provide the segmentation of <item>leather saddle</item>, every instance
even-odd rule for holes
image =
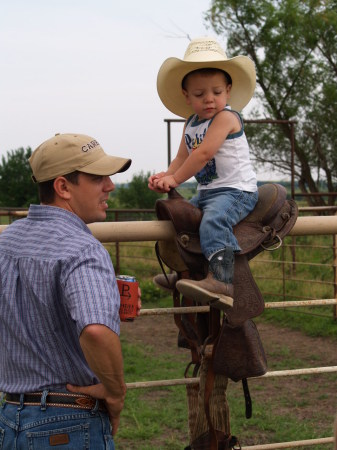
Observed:
[[[281,247],[283,237],[287,235],[294,225],[298,216],[298,209],[296,203],[292,200],[287,200],[287,192],[283,186],[275,183],[263,184],[259,189],[259,198],[256,206],[250,214],[233,228],[234,232],[242,251],[235,255],[234,278],[234,304],[232,309],[227,312],[228,323],[233,326],[238,326],[246,320],[257,316],[264,311],[264,302],[259,289],[254,280],[249,267],[248,261],[264,250],[271,251]],[[157,200],[155,207],[158,220],[170,220],[175,228],[176,234],[174,241],[162,241],[157,244],[157,254],[168,267],[179,274],[188,273],[188,278],[201,279],[206,276],[208,269],[208,263],[201,251],[198,231],[202,216],[201,210],[193,206],[174,189],[169,192],[167,199]]]
[[[287,199],[286,189],[281,185],[272,183],[263,185],[259,189],[259,198],[255,208],[246,218],[235,226],[233,230],[241,249],[235,256],[234,275],[234,301],[233,308],[228,308],[221,321],[220,311],[211,307],[208,314],[174,314],[174,320],[179,330],[178,339],[178,346],[190,349],[195,376],[203,358],[212,358],[207,377],[214,380],[216,375],[224,375],[236,382],[242,380],[246,409],[246,419],[252,416],[252,405],[246,378],[263,375],[267,370],[267,363],[259,333],[252,319],[264,311],[264,300],[249,268],[249,260],[264,250],[275,250],[281,246],[283,237],[287,235],[294,225],[298,216],[298,210],[295,202]],[[163,264],[177,272],[177,278],[203,279],[208,273],[208,262],[200,251],[199,228],[202,217],[202,211],[192,205],[173,188],[166,199],[157,200],[155,207],[158,220],[170,220],[174,227],[176,234],[172,241],[157,241],[156,246],[157,258],[166,277]],[[207,382],[205,391],[204,406],[209,428],[209,432],[199,437],[190,448],[237,448],[227,444],[228,436],[215,430],[207,412],[209,408],[208,399],[213,387],[213,382]],[[180,293],[175,288],[173,294],[174,306],[191,306],[195,304],[194,299],[180,298]]]

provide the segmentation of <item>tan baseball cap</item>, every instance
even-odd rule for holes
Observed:
[[[29,160],[30,165],[33,173],[32,177],[34,182],[42,182],[54,179],[59,176],[63,176],[75,171],[104,176],[126,171],[131,166],[131,159],[127,159],[119,157],[107,155],[96,139],[86,135],[68,133],[70,134],[58,134],[43,143],[35,149]]]

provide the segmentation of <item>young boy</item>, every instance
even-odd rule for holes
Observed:
[[[187,49],[183,60],[172,58],[167,59],[160,68],[157,81],[158,93],[165,106],[175,114],[187,118],[177,155],[166,172],[157,173],[149,178],[149,188],[157,192],[167,192],[194,176],[198,180],[197,195],[191,199],[191,203],[204,211],[199,232],[202,252],[209,262],[209,273],[203,281],[179,280],[175,286],[184,295],[201,303],[210,302],[223,297],[233,297],[234,255],[240,248],[233,232],[233,226],[246,217],[255,207],[258,197],[256,177],[250,161],[248,144],[244,132],[242,118],[236,109],[241,110],[250,100],[254,91],[256,78],[254,64],[248,57],[240,56],[228,59],[220,45],[212,38],[205,37],[191,41]]]

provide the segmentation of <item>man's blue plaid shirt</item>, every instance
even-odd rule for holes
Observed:
[[[27,218],[18,220],[9,226],[0,236],[0,392],[30,392],[48,388],[55,389],[64,387],[67,382],[76,385],[89,385],[99,381],[87,365],[79,344],[79,337],[84,327],[90,324],[103,324],[118,334],[120,330],[119,311],[120,300],[114,271],[109,254],[103,246],[92,234],[84,222],[74,214],[60,208],[41,205],[31,205]]]

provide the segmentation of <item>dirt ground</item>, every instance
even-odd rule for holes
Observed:
[[[337,409],[336,380],[336,373],[325,373],[302,376],[296,376],[265,378],[254,379],[249,382],[252,397],[263,403],[273,398],[273,403],[278,414],[290,412],[300,420],[304,418],[313,420],[318,429],[332,436],[332,425]],[[267,357],[269,371],[291,369],[337,366],[337,347],[335,340],[324,338],[311,338],[299,332],[261,322],[257,325]],[[158,316],[143,316],[131,323],[122,323],[122,331],[128,342],[149,345],[153,350],[153,355],[165,353],[176,355],[179,359],[188,353],[187,362],[189,357],[189,350],[177,348],[177,329],[172,316]],[[229,388],[241,388],[240,383],[230,382]],[[296,367],[290,367],[287,363],[288,358],[294,363],[295,358]],[[267,437],[261,441],[269,442]],[[252,445],[253,441],[244,444]]]

